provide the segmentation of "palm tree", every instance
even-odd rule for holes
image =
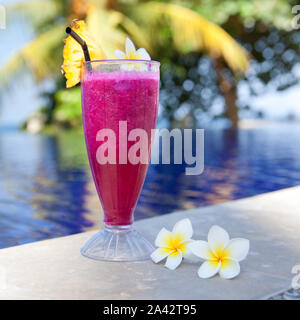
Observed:
[[[127,35],[129,35],[139,47],[145,47],[152,56],[158,56],[163,45],[164,38],[161,30],[170,32],[171,44],[179,53],[196,52],[202,52],[219,61],[216,67],[225,62],[234,73],[242,73],[248,68],[248,52],[220,27],[205,19],[193,10],[168,2],[128,0],[71,0],[67,1],[53,0],[31,0],[8,6],[8,11],[20,10],[30,16],[37,34],[31,42],[27,44],[0,69],[0,80],[4,83],[8,83],[17,72],[26,69],[30,71],[38,82],[50,77],[59,79],[60,75],[58,71],[62,61],[62,48],[65,28],[74,18],[86,20],[88,27],[109,57],[113,57],[113,51],[117,48],[122,48]],[[228,114],[236,125],[237,122],[237,109],[234,101],[225,98],[229,107]]]

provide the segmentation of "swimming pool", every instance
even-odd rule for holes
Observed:
[[[82,134],[77,132],[62,132],[54,136],[41,134],[33,135],[28,133],[9,130],[2,130],[0,134],[0,248],[76,233],[95,228],[101,219],[101,210],[91,178]],[[186,176],[184,165],[150,165],[145,184],[136,209],[135,218],[140,219],[185,209],[214,204],[293,186],[300,184],[300,124],[278,124],[262,128],[231,130],[205,130],[205,169],[203,174],[198,176]]]

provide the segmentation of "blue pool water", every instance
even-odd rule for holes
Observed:
[[[83,137],[80,133],[72,132],[59,133],[55,136],[47,135],[33,135],[23,132],[1,130],[0,135],[0,248],[34,241],[81,232],[94,227],[101,218],[101,211],[90,176]],[[300,124],[276,124],[265,128],[230,130],[205,130],[205,169],[203,174],[198,176],[186,176],[184,165],[150,165],[145,184],[135,212],[135,218],[140,219],[175,211],[214,204],[293,186],[300,184]]]

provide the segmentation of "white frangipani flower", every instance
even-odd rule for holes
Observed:
[[[177,222],[174,226],[172,232],[169,231],[163,227],[156,237],[155,244],[158,248],[151,255],[152,260],[157,263],[167,258],[165,265],[168,268],[172,270],[176,269],[182,261],[182,257],[189,257],[191,254],[188,248],[188,244],[195,241],[191,239],[193,232],[192,225],[190,220],[186,218]]]
[[[200,241],[195,241],[189,244],[188,247],[194,255],[206,260],[200,267],[198,271],[199,278],[209,278],[219,273],[222,278],[229,279],[236,277],[240,272],[240,267],[239,262],[245,259],[249,251],[250,244],[248,239],[236,238],[230,240],[229,236],[226,230],[214,224],[209,231],[208,236],[208,242],[199,240]]]
[[[136,49],[132,41],[127,37],[126,39],[125,52],[124,52],[120,50],[115,50],[114,52],[115,56],[119,59],[142,60],[151,60],[151,58],[147,51],[143,48],[141,48],[137,50]]]

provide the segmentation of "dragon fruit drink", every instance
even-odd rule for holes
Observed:
[[[128,157],[129,150],[136,141],[128,141],[128,134],[135,129],[142,129],[147,133],[148,141],[148,157],[150,157],[151,145],[151,130],[155,129],[157,117],[159,89],[159,63],[154,61],[107,60],[91,62],[89,68],[86,68],[82,76],[82,109],[84,130],[87,150],[91,169],[96,187],[104,212],[105,231],[108,233],[129,231],[127,237],[132,236],[133,213],[141,190],[143,185],[148,167],[148,162],[131,163]],[[110,136],[99,138],[102,129],[109,129],[109,133],[114,133],[115,139],[110,139]],[[114,154],[116,163],[102,159],[107,156],[109,151]],[[100,150],[104,143],[108,149],[101,154]],[[111,241],[115,235],[110,234],[111,240],[101,238],[101,242]],[[137,241],[128,238],[124,243],[132,241]],[[121,154],[121,150],[125,152],[126,159]],[[118,250],[121,250],[119,241]],[[89,256],[93,254],[84,252]]]

